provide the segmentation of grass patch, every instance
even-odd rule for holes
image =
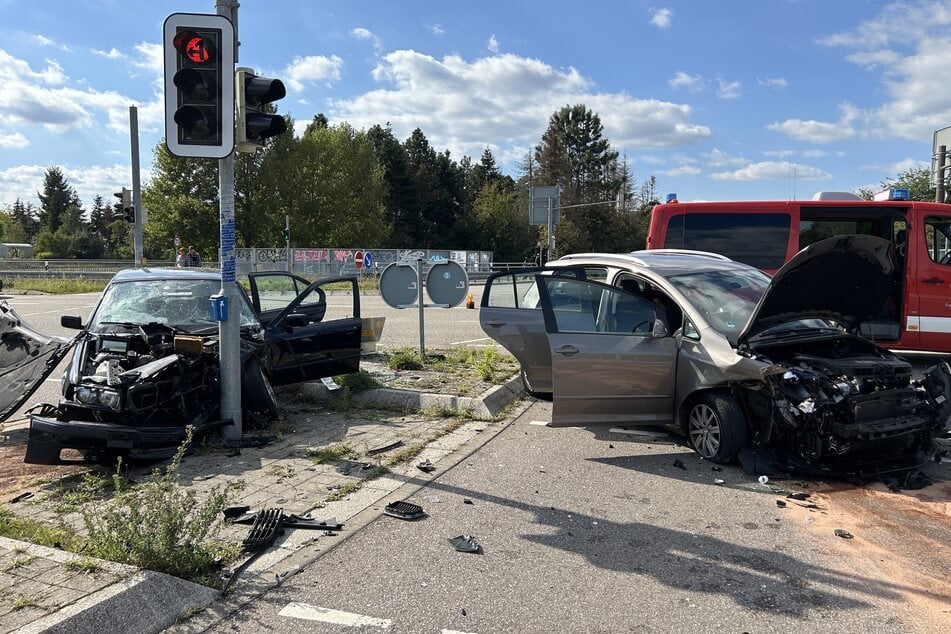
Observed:
[[[49,610],[43,603],[44,595],[39,593],[35,594],[30,594],[26,595],[22,594],[15,595],[10,604],[12,611],[17,611],[28,608],[36,608],[44,610]]]
[[[11,539],[29,542],[44,546],[58,548],[75,552],[82,548],[83,541],[63,526],[58,526],[50,523],[16,517],[6,508],[0,507],[0,535]]]
[[[64,562],[64,567],[68,570],[80,572],[84,574],[90,574],[102,571],[103,569],[101,565],[94,559],[87,557],[77,557]]]
[[[391,370],[421,370],[425,368],[424,363],[417,350],[409,348],[398,348],[388,354],[387,365]]]
[[[14,289],[25,292],[30,291],[54,294],[70,294],[96,292],[103,291],[109,280],[93,280],[76,277],[74,278],[11,278],[4,280],[4,289]]]
[[[335,381],[342,389],[347,388],[351,394],[355,394],[382,387],[382,384],[371,376],[368,372],[361,370],[362,371],[339,376],[334,378]]]
[[[356,453],[348,443],[338,443],[327,447],[319,448],[308,452],[308,455],[315,464],[321,464],[338,460],[344,458],[356,457]]]

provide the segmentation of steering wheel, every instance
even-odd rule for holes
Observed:
[[[652,332],[651,324],[651,320],[644,320],[633,327],[631,331],[633,333],[637,333],[643,325],[645,328],[645,332]]]
[[[940,264],[944,265],[951,264],[951,251],[948,251],[942,256],[938,262]]]

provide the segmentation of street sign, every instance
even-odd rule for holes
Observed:
[[[363,264],[366,269],[371,269],[373,266],[373,258],[371,252],[368,251],[363,254]]]
[[[933,137],[933,148],[931,166],[931,186],[934,187],[937,185],[938,173],[939,167],[937,163],[938,159],[938,150],[941,145],[945,145],[947,150],[951,155],[951,126],[935,130]]]
[[[357,251],[354,256],[354,264],[357,269],[362,269],[364,265],[364,255],[362,251]]]
[[[443,260],[432,265],[427,276],[426,289],[431,300],[436,304],[451,307],[459,305],[466,296],[468,289],[468,279],[465,269],[455,261]]]
[[[530,224],[537,225],[548,225],[548,219],[549,209],[552,209],[552,225],[558,224],[560,212],[560,188],[557,186],[538,186],[530,188]]]
[[[417,273],[414,265],[410,264],[391,263],[384,270],[380,279],[380,292],[383,299],[388,305],[394,308],[408,307],[416,304],[419,296],[419,288],[417,284]]]

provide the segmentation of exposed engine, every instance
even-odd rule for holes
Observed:
[[[753,446],[775,449],[788,465],[795,467],[839,467],[848,464],[849,470],[879,469],[899,456],[914,456],[916,460],[926,460],[936,435],[949,427],[949,413],[945,395],[951,385],[951,370],[945,362],[929,370],[924,380],[912,379],[912,364],[864,340],[849,335],[812,341],[770,345],[768,350],[758,350],[761,359],[786,369],[766,376],[764,383],[745,392],[745,400],[751,414],[763,422]]]
[[[79,367],[73,367],[57,417],[61,420],[82,420],[100,422],[114,422],[138,426],[160,426],[199,423],[207,419],[217,399],[218,381],[217,342],[216,338],[177,334],[173,328],[159,324],[150,324],[143,326],[129,326],[129,332],[112,332],[100,335],[90,334],[82,344]]]

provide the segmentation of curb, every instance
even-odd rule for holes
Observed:
[[[501,385],[491,387],[477,397],[466,397],[448,394],[434,394],[396,388],[378,388],[359,393],[352,397],[352,402],[357,405],[371,407],[398,408],[421,411],[431,409],[448,410],[461,414],[466,413],[475,420],[492,420],[506,407],[522,393],[520,377],[516,374]]]

